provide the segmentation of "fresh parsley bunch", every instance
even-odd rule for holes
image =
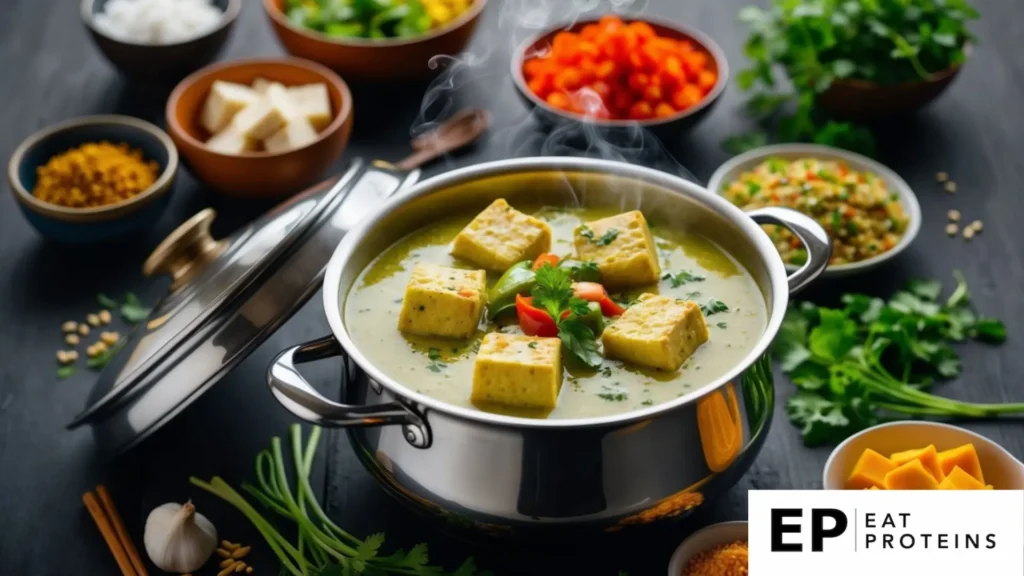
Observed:
[[[786,104],[795,103],[793,113],[777,119],[776,134],[780,141],[809,141],[843,147],[870,154],[874,153],[874,138],[864,127],[846,122],[831,121],[816,107],[816,98],[838,79],[853,78],[881,84],[895,84],[917,79],[928,79],[932,74],[962,63],[965,58],[964,47],[975,39],[966,28],[966,23],[980,16],[967,0],[774,0],[773,7],[767,10],[752,6],[742,8],[738,17],[751,29],[744,50],[752,65],[738,74],[738,84],[743,91],[755,91],[747,104],[747,111],[758,121],[768,120]],[[764,133],[755,133],[727,139],[725,146],[733,151],[763,145],[768,139]],[[785,74],[792,91],[779,91],[774,73],[781,69]]]
[[[943,302],[938,301],[942,285],[937,281],[912,281],[905,291],[898,292],[887,302],[858,293],[843,296],[843,309],[821,308],[806,302],[789,310],[772,350],[798,390],[787,402],[788,419],[801,430],[806,445],[834,444],[863,429],[879,423],[894,415],[909,417],[986,418],[1002,415],[1024,413],[1024,404],[974,404],[941,397],[925,391],[934,381],[959,376],[962,363],[951,344],[973,338],[1000,344],[1006,337],[1005,327],[997,320],[979,317],[970,309],[968,285],[957,271],[957,289]]]
[[[594,332],[579,319],[588,313],[587,302],[575,296],[572,286],[571,269],[553,267],[548,263],[536,270],[536,283],[532,289],[533,305],[546,311],[558,326],[558,336],[567,352],[587,366],[598,369],[604,360],[600,353]]]

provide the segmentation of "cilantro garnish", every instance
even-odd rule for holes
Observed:
[[[575,296],[572,287],[570,271],[546,264],[536,271],[536,282],[532,290],[533,305],[546,311],[555,322],[558,328],[558,336],[567,352],[588,366],[594,368],[599,368],[603,360],[599,352],[594,332],[578,318],[589,313],[587,302]]]
[[[936,380],[953,378],[961,372],[960,358],[951,343],[972,339],[1001,343],[1006,337],[1004,324],[995,319],[979,319],[969,304],[969,292],[962,274],[955,272],[957,287],[945,302],[938,301],[942,285],[934,281],[908,283],[906,290],[898,292],[887,301],[861,294],[847,294],[842,297],[843,308],[820,308],[808,303],[790,308],[773,346],[773,353],[798,390],[787,402],[789,420],[801,429],[804,442],[809,445],[837,443],[856,432],[889,419],[889,415],[913,417],[991,418],[999,415],[1024,413],[1024,404],[977,404],[944,398],[925,391]]]
[[[714,298],[709,298],[706,304],[701,304],[700,307],[705,317],[708,316],[719,313],[728,311],[729,309],[726,304]]]
[[[704,276],[692,273],[686,270],[682,270],[674,274],[670,273],[665,273],[662,277],[662,279],[669,280],[672,288],[676,288],[691,282],[700,282],[706,279]]]
[[[601,246],[607,246],[615,240],[619,234],[618,230],[614,228],[611,228],[604,232],[600,237],[596,237],[595,233],[587,225],[582,225],[580,231],[580,235],[587,239],[592,243]]]

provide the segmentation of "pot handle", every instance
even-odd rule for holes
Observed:
[[[747,213],[757,224],[772,224],[784,226],[799,238],[807,251],[807,259],[805,263],[788,277],[789,290],[791,294],[799,291],[816,278],[824,271],[828,264],[832,253],[832,242],[825,230],[812,218],[793,209],[778,207],[764,207]]]
[[[403,426],[403,435],[410,444],[418,448],[429,448],[431,441],[431,435],[424,419],[399,402],[391,402],[377,405],[357,406],[343,404],[330,400],[315,390],[297,370],[298,364],[336,357],[345,357],[344,350],[333,336],[330,335],[286,349],[272,361],[267,374],[268,385],[278,402],[297,417],[317,425],[328,427],[353,427],[399,425]]]

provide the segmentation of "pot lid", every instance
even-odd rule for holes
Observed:
[[[88,423],[93,426],[101,451],[111,456],[126,450],[178,413],[259,345],[319,289],[328,260],[345,233],[390,195],[418,179],[418,171],[406,173],[380,162],[370,165],[355,159],[343,173],[292,198],[226,238],[214,239],[209,230],[216,213],[208,207],[181,225],[158,246],[142,266],[146,276],[170,276],[170,288],[145,321],[138,323],[122,343],[113,360],[103,369],[84,410],[69,425],[69,429]]]

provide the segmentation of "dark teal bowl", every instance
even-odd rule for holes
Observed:
[[[179,162],[177,150],[167,134],[152,124],[132,117],[112,115],[77,118],[45,129],[29,137],[16,149],[9,162],[8,175],[12,192],[26,218],[39,233],[49,239],[66,244],[92,244],[109,242],[146,231],[153,227],[168,204]],[[160,167],[160,173],[154,185],[126,201],[107,206],[88,208],[72,208],[46,203],[31,195],[36,183],[37,169],[56,155],[83,144],[105,140],[115,143],[125,143],[141,151],[145,159],[155,161]]]

